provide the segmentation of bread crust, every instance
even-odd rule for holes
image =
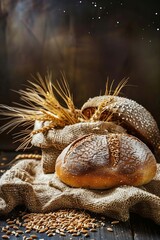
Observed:
[[[95,110],[102,102],[106,103],[106,106],[104,108],[104,112],[103,112],[100,120],[103,120],[103,117],[109,113],[113,114],[112,115],[112,121],[119,122],[121,123],[121,126],[125,128],[129,134],[136,136],[138,138],[146,144],[156,156],[158,161],[160,161],[160,132],[157,124],[155,120],[149,111],[135,101],[127,98],[117,96],[109,95],[105,95],[103,96],[99,96],[92,98],[91,98],[82,106],[81,110],[83,114],[87,117],[88,112],[93,114]],[[89,118],[91,117],[90,115]]]
[[[145,184],[149,182],[155,176],[156,170],[156,160],[154,156],[150,150],[145,144],[135,137],[127,134],[121,134],[112,133],[105,135],[100,135],[92,134],[84,136],[71,143],[71,144],[64,149],[57,159],[55,168],[57,176],[59,177],[61,181],[72,187],[79,187],[91,189],[106,189],[122,185],[128,185],[137,186]]]

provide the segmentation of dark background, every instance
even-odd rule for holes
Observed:
[[[76,106],[79,107],[89,98],[104,92],[107,76],[111,81],[115,78],[115,87],[123,77],[129,77],[128,86],[123,89],[122,95],[135,100],[149,110],[160,125],[160,20],[160,1],[151,0],[116,0],[94,1],[84,0],[80,1],[74,0],[12,0],[0,0],[0,103],[12,105],[12,102],[19,102],[19,96],[9,89],[19,90],[24,89],[28,79],[32,79],[31,74],[35,75],[39,71],[43,76],[46,72],[47,68],[53,71],[53,82],[60,78],[60,72],[64,71],[72,92]],[[17,146],[12,144],[12,136],[5,133],[0,135],[0,149],[15,149]]]

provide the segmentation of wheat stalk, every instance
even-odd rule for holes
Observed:
[[[39,132],[44,132],[54,127],[61,127],[79,122],[77,111],[72,100],[68,85],[63,75],[63,80],[61,83],[57,83],[58,87],[52,84],[52,74],[48,72],[44,79],[42,78],[40,74],[37,74],[37,78],[34,78],[34,82],[29,81],[30,86],[23,90],[19,90],[18,92],[20,95],[20,100],[24,103],[14,103],[18,106],[12,107],[7,106],[3,105],[0,105],[0,112],[5,118],[11,120],[0,128],[0,133],[7,130],[11,131],[18,126],[22,126],[26,129],[21,131],[13,137],[18,139],[14,142],[21,140],[22,141],[21,145],[17,148],[19,149],[28,147],[33,135]],[[49,126],[41,128],[42,129],[32,131],[35,120],[44,121],[48,121],[50,122]],[[57,93],[65,103],[66,107],[63,107],[57,99],[54,93]]]
[[[123,79],[118,85],[112,95],[112,90],[114,81],[112,81],[109,88],[109,79],[107,79],[106,86],[105,94],[110,96],[110,100],[106,103],[105,101],[100,104],[93,115],[88,119],[82,114],[80,110],[76,109],[70,92],[69,87],[65,79],[65,75],[62,73],[62,79],[61,83],[57,82],[57,87],[52,82],[52,75],[49,71],[44,79],[38,73],[36,79],[34,76],[34,82],[29,81],[30,86],[29,86],[24,90],[19,90],[18,93],[20,96],[20,100],[24,103],[14,103],[17,105],[13,107],[2,105],[1,103],[0,108],[0,114],[9,120],[7,123],[0,128],[0,133],[4,131],[8,130],[8,133],[18,126],[22,127],[25,129],[14,135],[15,142],[21,141],[21,143],[17,150],[21,149],[25,149],[30,147],[31,140],[33,136],[38,133],[43,133],[53,128],[59,127],[63,128],[65,125],[69,125],[74,124],[80,122],[93,121],[97,121],[101,119],[101,115],[105,110],[106,104],[113,102],[113,97],[119,94],[121,90],[127,83],[127,79]],[[37,130],[32,130],[34,124],[36,120],[44,122],[49,120],[49,125]],[[113,115],[108,113],[102,121],[110,121]],[[65,107],[60,104],[55,95],[57,95],[64,101]]]
[[[115,89],[116,90],[112,91],[114,82],[114,80],[112,81],[110,87],[109,84],[109,78],[107,78],[105,93],[105,95],[110,96],[109,99],[102,101],[101,103],[95,111],[94,113],[89,120],[90,121],[99,121],[101,118],[102,113],[104,112],[107,105],[113,103],[114,101],[114,97],[112,96],[118,96],[123,87],[127,85],[128,79],[122,79]],[[110,113],[106,114],[104,119],[102,120],[105,121],[110,121],[112,119],[113,113]],[[114,109],[115,111],[117,110],[115,109]]]
[[[91,118],[90,117],[90,121],[99,121],[101,118],[102,113],[104,112],[107,104],[109,104],[115,100],[111,97],[110,100],[109,99],[106,104],[106,101],[107,100],[102,101],[101,103],[95,111]],[[105,120],[104,118],[103,121],[109,121],[111,119],[112,115],[111,113],[105,116]]]
[[[107,95],[118,96],[122,89],[123,88],[125,87],[127,83],[129,78],[123,78],[119,83],[115,89],[116,90],[111,90],[113,89],[114,81],[113,79],[111,83],[109,87],[109,78],[107,78],[106,84],[105,95]]]

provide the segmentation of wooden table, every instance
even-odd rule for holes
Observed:
[[[106,228],[111,227],[111,223],[112,219],[106,217],[105,220],[105,226],[98,229],[97,232],[91,232],[89,237],[80,236],[78,237],[73,237],[73,236],[68,234],[68,235],[64,237],[57,234],[53,237],[49,237],[48,238],[46,234],[37,234],[37,236],[39,240],[54,239],[56,240],[61,239],[69,240],[71,239],[76,240],[85,239],[100,240],[98,239],[107,240],[156,240],[160,240],[160,226],[155,224],[154,222],[148,219],[145,219],[135,214],[131,213],[130,216],[130,220],[124,223],[125,222],[119,222],[119,223],[112,226],[113,230],[113,232],[109,232]],[[0,164],[6,163],[13,159],[16,154],[17,156],[17,153],[13,152],[9,152],[1,151],[0,154]],[[10,214],[5,217],[0,217],[0,228],[1,230],[1,227],[6,225],[6,224],[5,220],[8,218],[17,217],[18,211],[20,210],[24,210],[24,205],[13,210]],[[10,236],[10,239],[23,239],[23,234],[18,237]],[[2,239],[2,235],[4,235],[4,233],[0,230],[0,235],[0,239]],[[0,176],[4,173],[0,172]],[[92,214],[93,217],[96,214]],[[23,228],[20,229],[24,230]]]

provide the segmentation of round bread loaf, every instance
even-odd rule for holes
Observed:
[[[145,144],[135,137],[127,134],[122,134],[113,133],[105,135],[97,135],[93,134],[84,136],[71,143],[71,144],[64,149],[57,159],[55,169],[57,175],[61,181],[68,185],[72,187],[79,187],[91,189],[105,189],[122,185],[128,185],[137,186],[142,185],[147,183],[155,176],[156,170],[156,160],[154,156],[150,150]]]

